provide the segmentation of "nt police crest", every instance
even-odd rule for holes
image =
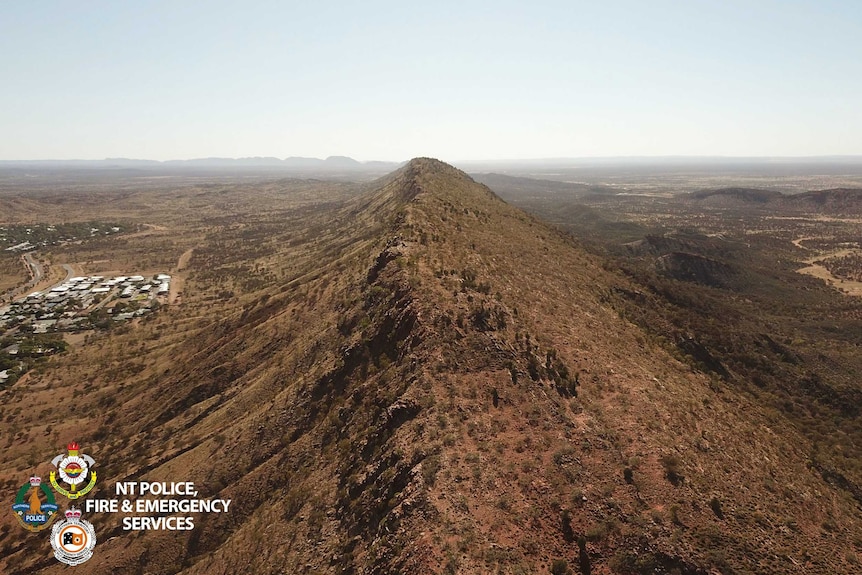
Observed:
[[[34,476],[18,490],[15,501],[12,507],[19,522],[24,528],[30,531],[40,531],[50,525],[55,516],[58,509],[53,494],[38,476]]]

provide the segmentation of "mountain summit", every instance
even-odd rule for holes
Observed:
[[[75,407],[92,433],[83,439],[100,455],[100,476],[112,485],[124,478],[196,482],[204,496],[233,499],[231,513],[201,517],[191,532],[123,532],[113,516],[94,516],[101,543],[87,567],[89,573],[578,573],[851,573],[850,554],[862,515],[858,502],[808,467],[807,443],[790,425],[768,417],[759,406],[681,363],[610,307],[612,293],[632,287],[559,232],[507,204],[459,170],[436,160],[420,157],[339,206],[336,215],[301,227],[315,267],[289,280],[262,289],[238,309],[210,302],[208,323],[176,344],[148,347],[142,368],[114,372],[123,382],[93,373],[94,385],[113,391],[79,396]],[[24,548],[6,548],[5,573],[60,572],[61,566],[34,562]],[[97,361],[99,348],[78,351],[75,362]],[[59,393],[73,384],[58,374],[50,383]],[[142,338],[157,337],[157,326],[141,326]],[[824,523],[830,525],[828,541],[818,535]],[[134,353],[119,363],[137,365]]]

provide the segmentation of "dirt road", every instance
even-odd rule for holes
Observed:
[[[824,266],[815,262],[834,257],[840,257],[855,253],[859,253],[859,250],[843,248],[829,252],[821,252],[801,261],[808,266],[795,270],[799,273],[805,274],[819,279],[851,296],[862,297],[862,282],[853,281],[840,278],[834,275]],[[806,236],[803,236],[792,241],[793,245],[803,249],[810,250],[801,245],[801,242],[818,238]]]
[[[168,304],[176,304],[181,302],[181,296],[184,284],[185,276],[183,272],[187,267],[194,252],[194,248],[190,248],[181,255],[178,260],[176,266],[172,272],[173,273],[168,300]]]

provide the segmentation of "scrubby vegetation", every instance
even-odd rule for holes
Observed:
[[[604,260],[605,269],[622,272],[631,283],[614,286],[607,300],[622,316],[641,327],[653,341],[699,371],[711,375],[716,392],[729,387],[758,397],[763,405],[791,421],[811,439],[810,465],[858,500],[862,500],[862,431],[858,406],[862,404],[862,358],[854,351],[862,341],[862,297],[848,297],[820,280],[797,273],[811,253],[847,252],[817,261],[837,277],[858,282],[860,262],[855,250],[858,234],[856,220],[841,221],[847,206],[826,218],[810,212],[804,197],[781,205],[796,217],[773,219],[776,193],[758,195],[746,205],[707,207],[700,200],[725,196],[747,201],[747,190],[713,190],[696,196],[696,202],[679,199],[651,200],[594,198],[590,209],[603,208],[603,220],[594,219],[585,227],[582,218],[560,219],[559,212],[572,206],[566,202],[524,202],[525,206],[556,222]],[[763,198],[769,199],[773,211],[760,211]],[[624,222],[632,233],[622,237],[618,231]]]

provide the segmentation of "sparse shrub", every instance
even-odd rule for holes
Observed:
[[[447,552],[447,559],[446,564],[444,567],[444,572],[448,575],[454,575],[458,571],[459,561],[456,555],[451,551],[451,550]]]
[[[584,502],[584,498],[585,496],[583,490],[579,489],[575,489],[572,494],[571,499],[572,503],[578,505],[582,505]]]
[[[292,519],[301,509],[308,499],[309,493],[303,486],[299,486],[290,490],[283,498],[283,518],[288,521]]]
[[[610,525],[606,522],[602,522],[595,525],[588,529],[585,535],[587,540],[592,541],[598,541],[604,539],[608,534],[610,530]]]
[[[641,575],[650,575],[659,572],[663,573],[666,571],[659,571],[659,565],[655,557],[652,553],[634,553],[628,550],[620,550],[610,559],[610,567],[614,572],[625,573],[629,573]],[[678,571],[671,570],[671,573],[678,573]]]
[[[623,473],[624,479],[627,484],[632,484],[633,482],[633,471],[630,467],[626,467],[625,469],[624,467]]]
[[[683,524],[679,516],[679,507],[676,505],[672,505],[669,510],[671,522],[675,525],[682,526]]]
[[[433,486],[436,480],[436,477],[441,465],[439,455],[431,455],[422,462],[422,473],[423,479],[428,486]]]
[[[563,559],[555,559],[552,564],[550,571],[553,575],[568,575],[570,572],[567,561]]]
[[[666,478],[675,486],[679,485],[683,478],[680,471],[681,462],[678,456],[674,455],[665,455],[661,461],[665,471]]]
[[[561,466],[575,461],[574,450],[571,446],[566,446],[555,452],[552,457],[553,462],[557,465]]]
[[[469,289],[474,289],[476,286],[476,280],[477,276],[476,271],[470,268],[464,268],[461,273],[462,285],[464,290]]]

